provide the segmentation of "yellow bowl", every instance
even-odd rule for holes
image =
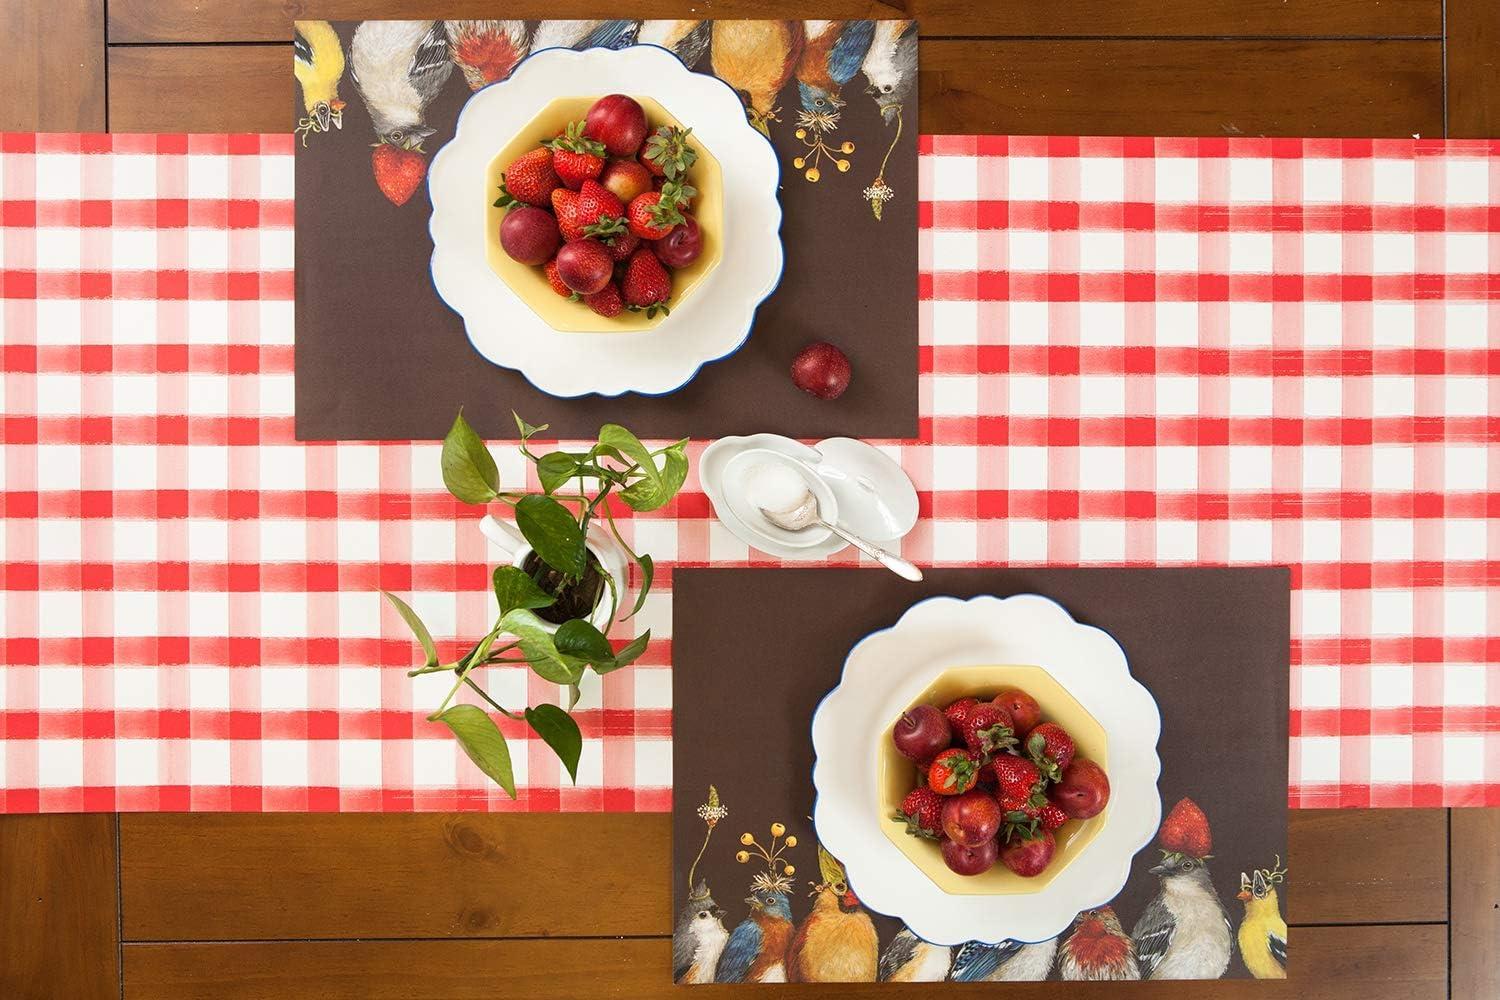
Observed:
[[[486,191],[482,192],[487,214],[487,250],[489,264],[496,274],[551,328],[565,332],[635,332],[653,329],[671,317],[660,312],[648,319],[645,312],[626,311],[614,317],[600,317],[582,303],[560,297],[547,282],[543,269],[514,261],[504,252],[499,240],[499,229],[506,210],[495,206],[504,170],[518,157],[561,132],[569,123],[583,119],[597,97],[558,97],[546,105],[501,149],[488,166]],[[672,271],[672,293],[667,305],[675,311],[719,263],[722,251],[723,229],[723,194],[720,164],[693,134],[687,144],[697,152],[697,160],[688,172],[687,182],[698,190],[692,209],[701,229],[703,246],[699,257],[688,267]],[[683,126],[668,110],[651,98],[637,97],[653,129],[664,124]]]
[[[1071,820],[1056,833],[1057,851],[1051,864],[1042,874],[1027,879],[998,863],[986,873],[969,877],[951,871],[944,862],[937,842],[906,834],[904,822],[894,819],[903,798],[918,783],[916,766],[896,750],[890,737],[897,720],[893,720],[881,741],[880,782],[883,833],[908,859],[944,892],[956,895],[1017,895],[1039,892],[1081,854],[1106,823],[1110,808],[1088,821]],[[1017,687],[1034,696],[1041,707],[1044,720],[1060,723],[1074,739],[1079,757],[1090,759],[1108,771],[1106,734],[1097,721],[1044,668],[1037,666],[972,666],[946,669],[909,705],[934,704],[940,707],[966,695],[988,699],[1007,687]]]

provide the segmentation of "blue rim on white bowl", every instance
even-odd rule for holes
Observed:
[[[780,165],[770,141],[749,123],[737,93],[719,78],[690,70],[674,52],[656,45],[641,44],[622,49],[544,48],[526,57],[508,78],[473,93],[459,114],[453,138],[434,155],[427,181],[432,210],[428,228],[434,245],[429,272],[440,299],[464,320],[466,335],[476,352],[498,366],[516,371],[540,391],[558,397],[672,394],[690,382],[704,366],[731,356],[748,340],[758,308],[779,286],[784,270],[779,199]],[[484,202],[489,164],[495,155],[548,101],[563,96],[612,94],[636,92],[659,98],[717,156],[724,176],[723,258],[691,296],[660,325],[648,331],[597,333],[560,332],[545,324],[487,264]]]
[[[1080,911],[1110,902],[1126,884],[1134,856],[1151,842],[1160,824],[1160,711],[1149,691],[1131,676],[1123,650],[1107,632],[1077,622],[1059,603],[1038,594],[1007,597],[930,597],[911,606],[893,626],[869,634],[851,648],[838,683],[818,704],[812,719],[814,804],[813,819],[818,841],[843,863],[851,889],[870,910],[902,920],[917,937],[941,945],[1010,940],[1027,943],[1049,940],[1065,930]],[[1104,826],[1083,851],[1038,892],[1018,895],[953,895],[944,893],[882,833],[878,767],[879,747],[892,722],[937,676],[951,667],[1027,663],[1045,668],[1105,729],[1109,742],[1110,807]]]

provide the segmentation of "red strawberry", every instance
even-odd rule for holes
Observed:
[[[696,162],[697,154],[686,142],[691,129],[684,130],[675,126],[665,125],[655,130],[647,139],[639,159],[653,175],[673,179],[681,177]]]
[[[1163,850],[1173,853],[1186,854],[1199,859],[1209,857],[1212,847],[1212,839],[1206,816],[1194,801],[1189,798],[1183,798],[1173,807],[1160,827],[1158,842]]]
[[[989,763],[989,768],[995,775],[1002,794],[1019,795],[1022,799],[1031,796],[1041,776],[1040,769],[1030,761],[1010,754],[999,754]]]
[[[980,703],[972,708],[960,729],[961,736],[966,746],[972,751],[986,757],[998,752],[1010,749],[1016,744],[1009,714],[1002,708],[991,703]]]
[[[593,180],[584,180],[577,198],[577,222],[588,235],[604,238],[624,231],[624,206],[614,194]]]
[[[551,200],[561,234],[566,242],[582,238],[586,235],[578,221],[579,194],[566,188],[558,188],[551,193]]]
[[[395,146],[382,142],[372,150],[372,168],[377,185],[386,198],[397,206],[404,205],[421,184],[425,176],[427,165],[425,158],[417,149]]]
[[[665,303],[671,294],[671,278],[667,270],[649,249],[643,247],[636,250],[629,259],[621,288],[625,302],[636,309],[646,309],[649,316],[654,316],[656,311],[666,309]]]
[[[584,301],[592,311],[601,316],[612,317],[620,314],[623,310],[623,304],[618,286],[611,281],[599,292],[584,297]]]
[[[521,202],[545,208],[549,204],[552,191],[558,187],[560,183],[552,165],[552,152],[543,146],[514,160],[502,175],[501,196],[495,204],[502,207],[515,202]]]
[[[558,272],[558,266],[555,258],[544,265],[544,272],[551,288],[558,294],[566,298],[574,298],[575,294],[562,280]]]
[[[585,180],[598,178],[604,167],[605,146],[583,134],[584,122],[575,122],[568,125],[564,133],[549,142],[553,155],[553,168],[563,184],[574,190],[579,190]]]
[[[1069,817],[1057,806],[1049,802],[1041,807],[1039,813],[1041,828],[1047,831],[1055,831],[1064,825]]]
[[[907,824],[906,832],[911,835],[937,840],[941,834],[941,813],[945,798],[930,787],[923,786],[912,790],[903,800],[894,818]]]
[[[967,791],[976,784],[980,762],[970,751],[954,748],[942,752],[936,756],[928,772],[927,779],[930,788],[942,795],[957,795]]]
[[[1045,722],[1035,727],[1027,737],[1026,750],[1050,782],[1060,780],[1062,771],[1072,762],[1076,749],[1073,738],[1057,723]]]
[[[633,199],[627,209],[627,219],[630,231],[642,239],[654,240],[663,238],[677,225],[684,221],[675,199],[669,197],[668,188],[662,190],[646,192]]]
[[[979,703],[977,698],[965,697],[956,700],[944,708],[943,712],[955,732],[960,732],[968,716]]]
[[[623,231],[612,236],[604,241],[610,255],[617,263],[628,260],[642,242],[639,237],[628,231]]]

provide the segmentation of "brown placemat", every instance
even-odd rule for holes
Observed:
[[[825,163],[817,183],[807,181],[792,161],[809,150],[796,135],[801,102],[795,73],[776,97],[780,120],[769,125],[782,167],[784,274],[780,287],[759,310],[750,339],[733,357],[705,367],[687,387],[665,397],[585,397],[564,402],[533,389],[519,374],[494,366],[471,348],[460,319],[437,297],[430,280],[429,200],[425,183],[404,205],[396,207],[379,192],[371,172],[371,147],[378,139],[360,92],[347,70],[341,84],[342,128],[309,134],[296,150],[295,431],[297,439],[441,439],[459,408],[486,438],[514,437],[513,410],[564,438],[592,436],[605,421],[623,423],[645,438],[704,438],[764,431],[806,438],[837,436],[909,438],[917,435],[917,123],[914,62],[901,130],[884,120],[862,71],[844,83],[836,140],[855,144],[847,173]],[[823,402],[795,389],[788,376],[789,362],[808,341],[833,340],[850,356],[855,376],[850,390],[836,402]],[[471,94],[463,73],[454,70],[425,111],[428,158],[451,138],[458,112]],[[877,221],[862,193],[878,173],[889,148],[883,176],[895,194]],[[593,39],[634,38],[628,22],[602,22]],[[346,52],[360,21],[333,24]],[[309,117],[299,91],[289,124]],[[710,72],[711,51],[700,49],[693,68]],[[544,22],[551,31],[567,30],[563,22]],[[529,38],[541,25],[527,21]]]
[[[819,873],[811,815],[813,803],[811,717],[822,696],[837,683],[849,648],[869,633],[893,625],[908,607],[927,596],[1038,593],[1060,602],[1077,620],[1108,631],[1125,650],[1132,674],[1156,697],[1162,717],[1160,790],[1164,817],[1179,799],[1189,796],[1206,814],[1214,841],[1210,866],[1214,888],[1236,928],[1245,910],[1237,898],[1240,873],[1286,861],[1290,610],[1289,571],[1283,568],[1173,568],[932,569],[923,584],[909,584],[882,570],[677,569],[673,574],[674,834],[674,898],[679,914],[689,906],[687,875],[706,833],[698,811],[712,784],[728,812],[697,866],[731,929],[748,914],[743,900],[756,866],[736,863],[740,833],[752,832],[764,842],[769,823],[780,821],[800,842],[788,853],[799,873],[790,906],[799,923],[809,913],[808,885]],[[1113,905],[1127,933],[1159,890],[1161,880],[1147,870],[1162,858],[1154,843],[1137,855],[1129,881]],[[899,921],[873,915],[883,953],[901,927]],[[1250,976],[1236,949],[1225,976]],[[1287,886],[1277,885],[1285,915]]]

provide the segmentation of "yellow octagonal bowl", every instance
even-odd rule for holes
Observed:
[[[1028,878],[1017,875],[999,863],[979,876],[958,875],[945,865],[937,842],[905,833],[905,823],[894,818],[905,795],[918,784],[917,766],[897,751],[890,736],[898,719],[892,719],[880,743],[879,778],[882,832],[911,863],[944,892],[955,895],[1019,895],[1040,892],[1084,851],[1108,822],[1110,805],[1099,816],[1086,820],[1071,820],[1056,832],[1057,850],[1052,862],[1042,874]],[[1043,720],[1061,724],[1075,740],[1078,757],[1094,761],[1108,772],[1108,748],[1105,730],[1044,667],[1027,665],[982,665],[950,668],[940,673],[907,707],[929,703],[941,707],[966,695],[988,700],[1004,688],[1017,687],[1032,695],[1041,706]]]
[[[602,95],[556,98],[544,106],[491,160],[487,173],[487,187],[482,193],[486,213],[487,255],[490,268],[549,326],[557,331],[589,333],[645,331],[670,321],[671,315],[659,312],[649,319],[645,312],[626,311],[614,317],[600,317],[584,304],[561,297],[550,287],[542,268],[521,264],[506,255],[499,241],[499,227],[507,209],[494,206],[499,194],[502,175],[512,161],[562,132],[569,123],[583,119],[589,107]],[[688,267],[672,271],[672,293],[667,305],[674,310],[701,286],[720,261],[724,238],[722,169],[710,151],[692,133],[687,144],[697,152],[697,159],[687,174],[687,183],[698,190],[690,210],[699,221],[703,246],[699,257]],[[662,125],[686,126],[653,98],[632,95],[643,106],[652,131]]]

